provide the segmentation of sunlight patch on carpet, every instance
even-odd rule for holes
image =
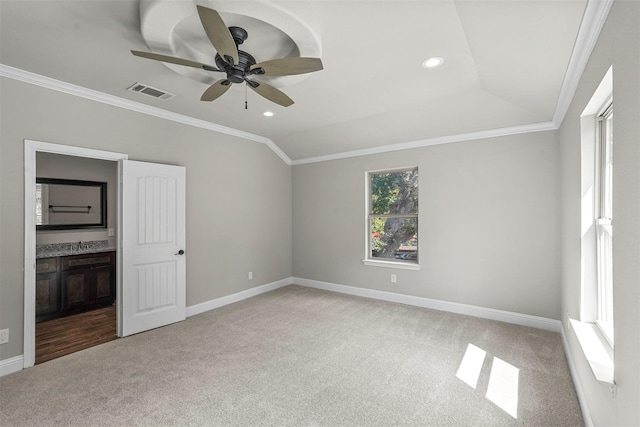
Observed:
[[[519,369],[495,356],[494,356],[486,397],[514,418],[517,419],[518,397]]]
[[[491,368],[485,397],[515,419],[517,419],[519,391],[519,369],[497,357],[494,357]],[[469,343],[455,376],[475,390],[478,384],[486,356],[486,351],[470,343]]]
[[[487,352],[474,345],[469,343],[466,350],[456,375],[457,377],[468,385],[475,389],[485,360],[486,353]]]

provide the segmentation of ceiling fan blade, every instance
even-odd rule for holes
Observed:
[[[209,39],[216,50],[221,57],[226,60],[227,57],[232,58],[233,64],[238,64],[239,61],[237,48],[234,40],[229,30],[217,11],[203,6],[198,5],[197,8],[201,22]]]
[[[264,73],[259,72],[255,74],[262,74],[266,76],[284,76],[308,73],[318,71],[323,69],[323,65],[320,58],[295,57],[270,60],[255,64],[249,69],[252,71],[262,68]]]
[[[231,87],[232,83],[225,79],[217,82],[213,84],[205,91],[201,97],[201,101],[212,101],[216,99],[222,95]]]
[[[257,93],[267,99],[275,103],[285,107],[292,105],[294,101],[281,91],[272,86],[262,82],[253,81],[247,80],[248,86]]]
[[[200,63],[193,61],[166,55],[140,51],[131,50],[131,53],[136,56],[155,60],[159,61],[172,63],[185,66],[204,69],[210,71],[222,71],[217,68],[206,64]]]

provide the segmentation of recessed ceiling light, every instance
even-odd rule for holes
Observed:
[[[425,68],[434,68],[439,66],[443,64],[444,62],[444,58],[440,57],[430,57],[422,62],[422,67]]]
[[[263,111],[263,116],[267,117],[271,117],[274,116],[274,113],[270,111],[265,111],[264,113]]]

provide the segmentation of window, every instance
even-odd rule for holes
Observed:
[[[595,227],[596,231],[597,297],[597,304],[596,323],[600,328],[609,342],[613,347],[613,285],[612,262],[612,229],[613,225],[612,196],[613,187],[612,183],[613,115],[613,104],[609,101],[597,117],[595,176]]]
[[[581,197],[579,238],[580,242],[580,308],[579,319],[569,317],[567,327],[574,332],[594,376],[597,380],[610,385],[614,385],[614,335],[612,249],[613,222],[612,213],[612,192],[613,106],[613,67],[610,67],[580,116],[580,193]]]
[[[375,172],[368,173],[367,233],[367,253],[365,262],[370,261],[391,262],[397,265],[403,264],[417,266],[418,262],[418,167],[409,169]]]

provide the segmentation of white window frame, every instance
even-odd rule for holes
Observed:
[[[418,231],[417,256],[417,261],[408,261],[384,259],[373,258],[371,255],[371,239],[372,233],[370,225],[372,216],[380,217],[381,215],[371,215],[371,180],[373,175],[385,173],[398,173],[411,170],[418,170],[418,166],[407,167],[369,171],[365,173],[365,231],[365,256],[362,262],[368,266],[385,267],[390,268],[410,270],[420,270],[420,242],[420,235]],[[416,218],[416,226],[419,231],[419,208],[420,204],[418,201],[418,213],[409,215],[382,215],[387,217],[406,217]],[[421,184],[418,181],[418,191]],[[418,172],[418,180],[420,176]]]
[[[613,189],[612,178],[613,158],[612,151],[613,139],[612,135],[613,103],[610,98],[601,109],[597,116],[595,164],[595,210],[594,214],[596,235],[597,285],[596,313],[595,322],[612,348],[614,347],[613,304],[613,249],[612,245],[613,229],[612,193]]]
[[[607,222],[598,224],[600,212],[600,199],[597,186],[599,171],[598,167],[599,133],[598,118],[613,101],[613,67],[610,67],[586,105],[580,116],[580,224],[578,237],[580,241],[580,314],[576,319],[568,306],[566,327],[567,332],[572,331],[596,380],[609,385],[615,391],[615,372],[613,340],[609,341],[605,332],[598,324],[598,300],[602,300],[598,294],[598,268],[597,229],[608,226]]]

